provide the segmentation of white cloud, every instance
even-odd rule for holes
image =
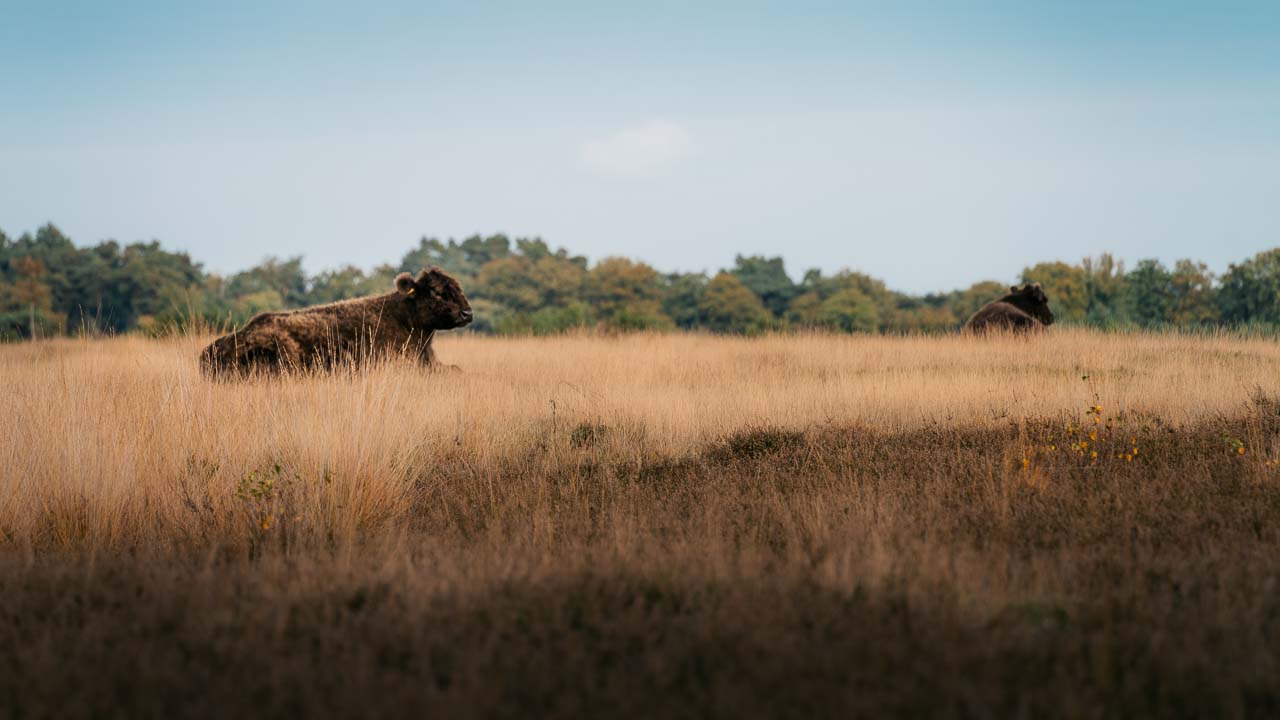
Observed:
[[[690,154],[694,145],[690,134],[681,126],[671,122],[658,120],[637,126],[623,129],[606,138],[588,141],[582,145],[580,156],[585,167],[598,174],[616,177],[644,177],[656,175],[668,170]]]

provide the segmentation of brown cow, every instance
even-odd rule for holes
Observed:
[[[395,289],[388,293],[290,311],[257,314],[238,330],[219,338],[205,348],[200,357],[201,370],[210,377],[243,376],[255,371],[274,372],[286,369],[330,368],[341,362],[359,363],[370,357],[404,353],[431,368],[437,365],[432,345],[435,332],[465,326],[473,320],[472,310],[456,279],[437,268],[422,271],[416,278],[405,272],[395,278]]]
[[[1054,317],[1048,305],[1047,297],[1039,283],[1025,285],[1022,289],[1012,285],[1009,294],[982,307],[965,323],[964,331],[970,333],[984,333],[991,331],[1029,332],[1043,329],[1054,322]]]

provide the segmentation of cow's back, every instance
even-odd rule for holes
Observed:
[[[1025,311],[1008,302],[996,301],[983,306],[965,323],[964,330],[971,333],[981,333],[991,331],[1029,331],[1044,327],[1042,323]]]

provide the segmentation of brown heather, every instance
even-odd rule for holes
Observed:
[[[810,336],[745,339],[655,335],[542,339],[438,338],[438,353],[463,373],[427,373],[405,361],[355,371],[216,384],[201,378],[195,361],[206,338],[51,341],[0,348],[0,716],[534,716],[1276,716],[1280,709],[1280,348],[1272,341],[1224,336],[1108,335],[1057,329],[1030,337],[891,338]]]

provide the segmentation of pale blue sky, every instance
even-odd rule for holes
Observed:
[[[615,254],[641,258],[666,271],[729,266],[735,252],[782,254],[795,277],[808,267],[861,269],[909,291],[948,289],[989,278],[1009,281],[1030,262],[1112,251],[1124,259],[1196,257],[1217,268],[1280,243],[1280,3],[1072,2],[856,3],[586,3],[296,3],[85,3],[0,1],[0,227],[12,235],[52,220],[78,241],[158,239],[228,273],[271,255],[304,254],[309,269],[395,260],[423,234],[443,237],[495,232],[540,236],[596,259]]]

